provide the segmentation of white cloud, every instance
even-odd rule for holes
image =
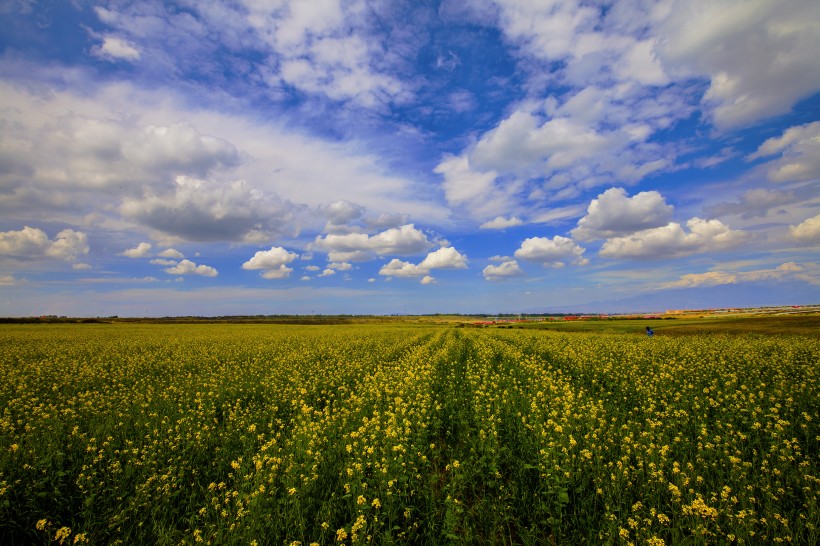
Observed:
[[[164,269],[166,273],[177,275],[187,275],[191,274],[209,277],[215,277],[219,274],[216,269],[210,266],[204,265],[199,265],[187,259],[183,259],[174,266]]]
[[[362,261],[370,259],[375,255],[411,255],[429,249],[432,245],[425,234],[412,224],[407,224],[400,227],[386,230],[371,236],[361,233],[337,234],[329,234],[323,237],[318,235],[310,248],[328,252],[328,257],[331,262]]]
[[[510,198],[496,184],[497,173],[493,171],[481,171],[473,168],[469,156],[465,154],[460,156],[447,156],[435,167],[434,172],[443,176],[443,188],[446,200],[450,205],[465,207],[477,217],[486,218],[496,216],[510,208],[511,204]]]
[[[491,281],[499,280],[507,278],[523,276],[524,272],[515,260],[508,260],[510,261],[505,261],[498,265],[489,265],[483,269],[482,274],[485,279]]]
[[[814,52],[820,50],[820,36],[815,23],[820,19],[820,4],[813,0],[793,0],[785,3],[764,1],[726,0],[690,0],[668,4],[668,16],[656,29],[656,50],[667,72],[679,80],[694,76],[707,78],[711,83],[702,101],[717,127],[725,129],[748,125],[762,119],[787,112],[799,100],[815,92],[820,86],[820,58]]]
[[[484,135],[476,145],[471,157],[477,167],[485,171],[518,172],[548,175],[557,170],[567,168],[580,161],[593,159],[613,147],[620,147],[614,133],[602,134],[569,118],[540,119],[534,114],[520,110],[514,112],[494,129]]]
[[[428,192],[419,191],[420,181],[392,174],[391,169],[370,147],[358,142],[327,141],[298,132],[285,124],[194,108],[173,90],[151,91],[125,83],[97,85],[92,91],[51,86],[52,79],[76,80],[76,75],[55,69],[29,87],[0,81],[0,94],[8,108],[4,112],[3,142],[0,146],[0,184],[5,189],[0,196],[0,214],[28,212],[79,225],[90,212],[114,224],[139,224],[154,231],[151,236],[167,244],[182,240],[266,243],[282,235],[294,236],[306,226],[313,226],[326,208],[337,221],[367,208],[382,227],[403,217],[441,223],[449,212]],[[25,64],[19,71],[43,69]],[[346,200],[350,207],[333,204]],[[37,87],[38,93],[26,91]]]
[[[349,101],[372,109],[391,102],[403,102],[410,97],[407,85],[387,70],[385,58],[391,58],[385,47],[395,44],[382,44],[381,38],[369,31],[365,6],[343,6],[340,0],[323,0],[319,2],[303,2],[296,0],[281,2],[274,6],[253,2],[246,4],[249,14],[247,19],[253,30],[267,45],[278,63],[269,65],[269,84],[274,85],[280,82],[311,94],[323,95],[338,101]]]
[[[288,204],[254,189],[246,181],[237,181],[226,184],[221,184],[180,175],[176,177],[173,190],[160,193],[148,190],[142,197],[125,198],[120,207],[121,214],[126,218],[131,219],[165,234],[193,241],[242,241],[253,235],[262,227],[270,236],[279,235],[282,223],[293,222],[292,210]]]
[[[152,247],[151,243],[141,242],[136,247],[123,251],[122,255],[126,257],[133,258],[140,258],[148,256],[150,253]]]
[[[617,97],[614,91],[588,88],[570,97],[561,105],[547,101],[544,109],[537,105],[525,110],[516,110],[480,139],[470,156],[477,168],[530,177],[550,177],[556,173],[569,172],[574,176],[588,178],[594,175],[620,179],[626,182],[635,181],[663,167],[663,151],[656,146],[645,142],[655,126],[661,126],[671,123],[660,114],[644,105],[646,112],[623,106],[624,97]],[[673,104],[658,104],[659,111],[674,106]],[[660,101],[663,95],[659,96],[651,100]]]
[[[425,275],[428,271],[421,268],[417,265],[394,258],[380,269],[379,274],[382,275],[392,277],[417,277]]]
[[[525,239],[513,255],[517,258],[540,263],[546,267],[562,267],[567,263],[575,265],[586,265],[589,261],[582,255],[586,251],[571,239],[560,236],[556,236],[551,239],[544,237],[534,237]]]
[[[453,247],[442,247],[435,251],[429,253],[419,265],[419,267],[426,270],[439,269],[463,269],[467,267],[467,258]]]
[[[89,249],[87,237],[85,233],[68,229],[60,230],[53,240],[49,240],[48,235],[38,228],[25,226],[21,231],[14,231],[0,232],[0,254],[24,260],[34,259],[53,258],[70,262],[76,262],[79,256],[89,254]]]
[[[180,259],[185,258],[183,254],[177,250],[173,248],[169,248],[159,252],[158,256],[165,258],[176,259]]]
[[[366,209],[361,206],[346,200],[339,200],[331,203],[322,209],[326,215],[331,225],[341,225],[346,224],[353,220],[361,218]]]
[[[610,188],[591,201],[585,216],[579,220],[578,226],[571,232],[574,238],[583,241],[589,241],[617,236],[666,225],[669,221],[674,207],[667,204],[661,194],[655,191],[641,192],[632,197],[628,197],[626,191],[622,188]]]
[[[789,128],[779,137],[770,138],[761,145],[756,152],[747,157],[751,160],[778,155],[780,156],[764,164],[761,168],[766,171],[768,179],[774,182],[784,182],[816,180],[820,177],[820,121]]]
[[[336,272],[334,269],[326,268],[320,275],[319,273],[319,277],[328,277],[336,274]]]
[[[790,192],[775,190],[771,190],[764,188],[754,188],[748,190],[742,194],[738,202],[731,202],[721,203],[707,209],[712,214],[718,216],[731,214],[735,214],[739,215],[741,219],[748,219],[766,216],[771,209],[784,205],[795,203],[798,199],[794,193]]]
[[[264,251],[257,251],[252,258],[242,264],[242,269],[249,270],[263,270],[261,276],[266,279],[278,279],[287,278],[293,270],[286,264],[289,264],[298,258],[298,254],[288,251],[281,247],[272,247],[268,250]]]
[[[790,226],[789,231],[790,235],[795,239],[801,242],[815,244],[820,243],[820,214],[807,219],[801,223],[795,226]]]
[[[0,286],[13,286],[17,283],[16,282],[15,278],[11,275],[0,275]]]
[[[157,258],[150,260],[150,263],[154,265],[167,266],[174,266],[178,263],[178,259]]]
[[[497,216],[497,217],[480,225],[480,229],[506,229],[506,228],[519,226],[525,224],[520,218],[513,216],[509,218],[506,218],[502,216]]]
[[[111,35],[107,35],[102,38],[102,43],[92,48],[91,53],[98,57],[109,60],[116,60],[135,61],[140,59],[140,51],[132,44],[122,38]]]
[[[437,282],[435,278],[431,276],[427,275],[421,279],[420,283],[423,285],[434,284]]]
[[[467,268],[467,258],[453,247],[442,247],[435,251],[431,252],[418,264],[409,263],[395,258],[380,268],[379,274],[388,277],[422,277],[426,276],[434,269],[462,269]]]
[[[534,208],[538,203],[563,199],[593,187],[615,182],[634,183],[650,175],[670,168],[674,162],[674,151],[647,139],[658,128],[670,125],[669,111],[681,110],[674,102],[664,103],[662,94],[653,99],[646,99],[641,108],[625,106],[612,90],[589,89],[573,95],[562,104],[552,97],[543,103],[529,103],[522,105],[481,137],[461,155],[445,157],[434,170],[444,177],[445,196],[451,205],[463,206],[477,218],[493,218],[523,207]]]
[[[526,199],[559,200],[602,185],[634,183],[652,175],[674,168],[679,149],[652,136],[695,114],[699,108],[721,129],[736,127],[788,111],[796,101],[820,89],[820,58],[810,52],[820,48],[820,34],[812,27],[820,12],[814,0],[795,0],[786,6],[760,1],[726,0],[681,0],[673,2],[618,2],[606,8],[574,1],[521,3],[513,0],[496,1],[497,22],[528,74],[527,95],[505,118],[457,155],[444,157],[435,171],[444,176],[445,194],[450,205],[464,206],[477,218],[488,219],[533,205]],[[797,166],[793,160],[774,176],[803,179],[816,170],[817,153],[805,153]],[[563,87],[555,97],[543,93]],[[704,96],[702,81],[712,83]],[[713,165],[726,157],[711,159]]]
[[[746,271],[726,271],[716,270],[703,273],[681,275],[679,280],[664,284],[661,288],[685,288],[734,284],[745,282],[753,282],[765,280],[778,280],[795,276],[795,274],[803,270],[802,266],[793,262],[787,262],[773,269],[762,269]]]
[[[347,271],[353,268],[352,264],[345,262],[333,262],[328,264],[327,268],[339,271]]]
[[[688,233],[677,222],[671,222],[665,226],[643,230],[628,236],[607,239],[598,253],[602,256],[618,258],[633,258],[656,259],[685,256],[690,254],[714,252],[733,248],[749,240],[749,235],[743,231],[733,230],[716,219],[706,220],[695,217],[687,221]]]

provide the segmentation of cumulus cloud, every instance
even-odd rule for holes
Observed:
[[[633,183],[655,173],[671,168],[674,162],[674,152],[647,140],[654,130],[672,122],[653,118],[657,113],[679,110],[676,104],[660,104],[646,111],[644,118],[636,122],[634,109],[626,108],[622,115],[615,115],[621,107],[611,107],[607,99],[602,98],[604,91],[597,90],[598,97],[575,95],[561,103],[553,97],[543,103],[525,104],[480,137],[475,144],[458,156],[446,156],[434,170],[444,177],[445,196],[451,205],[464,207],[477,218],[491,218],[503,215],[512,209],[529,206],[535,203],[562,199],[590,188],[616,182]],[[589,112],[594,109],[588,102],[605,101],[598,108],[608,114],[589,117]]]
[[[242,264],[242,269],[249,270],[262,270],[261,276],[266,279],[280,279],[289,277],[293,269],[287,265],[298,258],[298,254],[288,251],[281,247],[272,247],[268,250],[264,251],[257,251],[252,258]]]
[[[467,268],[467,257],[462,254],[452,247],[442,247],[435,251],[429,253],[420,264],[415,264],[407,262],[394,258],[380,269],[379,274],[388,277],[426,277],[434,269],[462,269]]]
[[[335,222],[352,217],[365,208],[374,211],[374,218],[360,218],[369,226],[382,229],[406,223],[409,217],[428,220],[446,218],[447,211],[428,193],[418,192],[418,181],[395,175],[374,151],[354,142],[329,141],[298,132],[291,127],[232,114],[194,110],[183,97],[168,89],[155,92],[126,83],[97,85],[91,93],[72,91],[71,87],[49,87],[48,82],[37,81],[43,93],[31,94],[28,87],[0,81],[0,92],[9,108],[3,112],[3,143],[0,147],[0,215],[7,211],[47,214],[80,224],[89,213],[151,229],[156,240],[224,241],[263,244],[281,235],[295,235],[307,225],[313,225],[326,207]],[[72,78],[67,72],[53,76]]]
[[[803,270],[802,266],[793,262],[788,262],[772,269],[763,269],[744,271],[728,271],[716,270],[703,273],[689,274],[682,275],[679,280],[664,284],[661,288],[686,288],[715,286],[767,280],[779,280],[792,277],[797,273]]]
[[[185,258],[183,254],[177,250],[173,248],[169,248],[159,252],[158,256],[165,258],[176,259],[180,259]]]
[[[807,219],[801,223],[795,226],[790,226],[789,232],[792,237],[798,241],[804,243],[816,244],[820,243],[820,214]]]
[[[581,241],[590,241],[604,238],[608,238],[666,225],[669,221],[674,207],[667,204],[662,195],[655,191],[641,192],[632,197],[628,197],[626,191],[622,188],[610,188],[591,201],[585,216],[579,220],[578,225],[571,233],[573,237]]]
[[[607,184],[630,184],[675,168],[680,149],[651,137],[700,111],[720,129],[737,128],[788,111],[797,101],[820,89],[820,58],[810,52],[820,48],[820,35],[813,26],[820,13],[820,6],[811,0],[796,0],[785,5],[737,0],[656,2],[618,2],[603,8],[575,1],[542,3],[499,0],[493,3],[492,17],[528,72],[528,95],[508,115],[457,155],[444,157],[435,171],[444,176],[445,197],[452,206],[463,206],[482,221],[533,205],[530,200],[556,201]],[[808,153],[773,166],[772,179],[808,179],[820,154]],[[701,166],[726,160],[729,149],[720,156],[704,160]],[[493,208],[485,203],[502,203]],[[544,95],[543,88],[556,95]],[[487,15],[479,19],[487,25]]]
[[[560,236],[556,236],[551,239],[544,237],[534,237],[525,239],[514,254],[515,257],[523,260],[541,263],[544,267],[562,267],[568,263],[574,265],[586,265],[589,261],[583,257],[585,250],[571,239]]]
[[[502,216],[497,216],[497,217],[480,225],[480,229],[506,229],[506,228],[519,226],[525,224],[520,218],[513,216],[509,218],[506,218]]]
[[[479,140],[470,154],[472,162],[480,170],[514,174],[521,177],[534,178],[541,177],[549,179],[559,173],[568,173],[573,177],[597,185],[593,178],[598,177],[606,180],[619,179],[625,182],[634,182],[667,166],[668,160],[664,157],[665,151],[645,141],[653,131],[652,125],[665,126],[669,121],[651,123],[649,119],[633,119],[638,115],[632,110],[621,113],[614,97],[608,97],[605,90],[582,91],[570,97],[561,105],[554,99],[546,101],[546,107],[515,111]],[[599,102],[600,115],[589,115],[595,109],[590,103]],[[660,104],[659,108],[676,106]],[[651,114],[647,113],[642,117],[651,119]]]
[[[407,224],[400,227],[386,230],[371,236],[361,233],[337,234],[328,234],[323,237],[318,235],[310,248],[324,251],[328,253],[328,259],[332,262],[363,261],[376,256],[391,255],[407,255],[419,253],[430,248],[432,244],[424,233],[416,228],[413,224]]]
[[[434,172],[443,176],[443,188],[446,200],[450,205],[465,208],[479,218],[488,218],[496,216],[510,208],[511,204],[510,196],[503,191],[495,182],[499,174],[494,171],[484,171],[475,169],[471,164],[470,158],[466,154],[459,156],[447,156],[435,167]]]
[[[334,225],[343,225],[362,217],[366,208],[346,200],[335,201],[322,208],[323,212],[327,215],[329,224]]]
[[[139,258],[148,256],[150,253],[152,247],[151,243],[141,242],[136,247],[123,251],[122,255],[126,257],[133,258]]]
[[[820,122],[815,122],[808,124],[789,128],[779,137],[774,137],[767,140],[754,153],[749,155],[747,159],[752,160],[774,156],[778,157],[766,163],[762,167],[767,174],[768,179],[774,182],[784,182],[816,180],[820,177]]]
[[[216,277],[218,273],[216,269],[210,266],[204,265],[199,265],[187,259],[183,259],[174,266],[164,269],[166,273],[177,275],[198,275],[208,277]]]
[[[426,275],[421,279],[420,284],[425,285],[431,284],[435,284],[437,282],[435,278],[429,275]]]
[[[453,247],[442,247],[435,251],[429,253],[419,265],[423,269],[429,270],[434,269],[462,269],[467,267],[467,258]]]
[[[421,269],[418,265],[403,261],[397,258],[395,258],[380,268],[379,274],[382,275],[392,277],[417,277],[425,275],[428,271]]]
[[[671,4],[667,15],[656,27],[655,49],[667,71],[677,79],[695,76],[707,78],[710,83],[702,101],[715,124],[724,129],[748,125],[761,119],[785,113],[799,100],[815,92],[820,86],[820,59],[814,52],[820,49],[820,34],[816,30],[816,21],[820,19],[820,4],[812,0],[796,0],[784,4],[773,2],[748,2],[741,0],[690,0]]]
[[[485,280],[494,281],[514,277],[524,276],[524,272],[515,260],[509,260],[503,262],[498,265],[489,265],[483,269],[482,273]]]
[[[749,240],[749,235],[743,231],[731,229],[717,219],[707,220],[695,217],[687,221],[688,233],[679,223],[671,222],[665,226],[640,231],[631,235],[607,239],[600,249],[599,254],[606,257],[621,258],[656,259],[684,256],[697,253],[705,253],[726,250],[737,246]]]
[[[152,183],[159,176],[164,182],[168,176],[181,173],[203,177],[214,169],[237,166],[240,162],[238,152],[234,145],[224,139],[202,133],[188,123],[140,126],[132,119],[121,119],[88,113],[58,111],[59,117],[55,120],[39,120],[36,116],[21,121],[18,138],[22,139],[25,150],[21,157],[32,168],[34,180],[48,186],[79,189],[85,188],[100,189],[111,188],[135,182]],[[70,106],[78,109],[93,108],[90,104],[77,103]],[[31,103],[32,97],[17,97],[17,102]],[[54,98],[55,106],[60,107],[59,100]]]
[[[46,233],[38,228],[26,226],[21,230],[15,231],[0,232],[0,254],[22,260],[33,260],[51,258],[72,262],[76,262],[80,256],[88,254],[90,250],[86,234],[70,229],[65,229],[58,232],[53,240],[49,239]]]
[[[219,184],[206,180],[181,175],[176,177],[173,190],[160,193],[149,189],[142,197],[126,198],[120,207],[120,211],[123,216],[165,234],[193,241],[253,241],[259,231],[272,235],[280,234],[282,224],[289,224],[293,219],[293,209],[286,203],[275,197],[253,188],[246,182],[241,180],[226,184]]]

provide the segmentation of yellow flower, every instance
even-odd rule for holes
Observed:
[[[60,544],[63,544],[64,540],[70,536],[72,531],[69,527],[64,526],[57,530],[54,540],[58,540]]]

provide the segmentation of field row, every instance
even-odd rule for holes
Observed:
[[[0,332],[0,408],[0,541],[5,543],[180,544],[486,543],[563,544],[695,544],[818,543],[820,477],[820,340],[794,336],[705,336],[649,339],[638,335],[386,326],[140,325],[65,325],[61,326],[5,326]]]

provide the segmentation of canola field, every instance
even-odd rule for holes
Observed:
[[[2,544],[225,544],[229,545],[396,544],[817,544],[820,537],[820,339],[806,336],[710,335],[676,337],[419,326],[149,325],[103,324],[95,325],[5,325],[0,328],[0,537]]]

